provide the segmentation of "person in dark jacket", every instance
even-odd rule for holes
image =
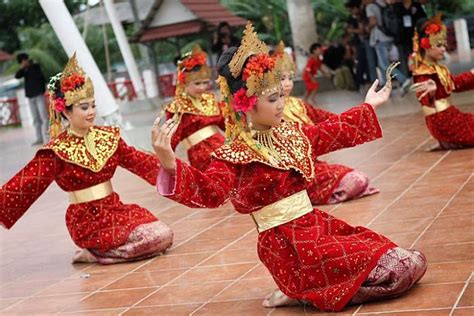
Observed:
[[[21,67],[15,74],[15,78],[19,79],[24,77],[25,94],[28,99],[28,103],[30,108],[36,133],[36,141],[31,145],[37,145],[46,143],[48,140],[48,115],[44,97],[46,82],[46,80],[42,72],[39,64],[32,61],[26,53],[21,53],[17,55],[17,60]]]

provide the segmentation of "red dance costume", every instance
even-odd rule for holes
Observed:
[[[459,75],[452,75],[446,66],[438,64],[429,65],[423,61],[416,69],[413,74],[414,82],[422,82],[431,79],[435,81],[437,89],[433,96],[427,95],[420,100],[425,117],[426,124],[432,136],[440,142],[441,147],[446,149],[460,147],[470,147],[474,146],[474,114],[461,112],[458,108],[451,104],[448,98],[453,92],[462,92],[474,89],[474,74],[471,72],[466,72]]]
[[[216,208],[230,199],[237,212],[252,215],[260,233],[258,237],[258,255],[271,274],[281,291],[291,298],[306,300],[323,310],[340,311],[364,286],[371,271],[380,263],[379,259],[391,249],[398,249],[395,244],[385,237],[363,227],[354,227],[311,206],[305,190],[308,182],[314,178],[314,157],[343,148],[355,146],[381,137],[382,133],[372,106],[363,104],[316,125],[303,126],[298,123],[286,122],[271,129],[271,134],[277,155],[282,159],[271,162],[256,154],[242,139],[238,138],[214,152],[215,159],[206,171],[202,172],[178,160],[175,176],[161,169],[158,180],[158,190],[162,195],[190,207],[199,208]],[[420,278],[426,267],[425,263],[414,269],[410,286]],[[384,297],[391,296],[386,292],[368,291],[358,294],[357,298],[375,298],[374,292]],[[398,275],[404,268],[390,276]],[[297,214],[288,219],[291,213]]]
[[[318,89],[320,85],[319,84],[314,78],[317,73],[321,67],[322,66],[322,62],[319,58],[317,59],[312,56],[311,55],[308,59],[306,66],[303,73],[303,80],[305,83],[307,91],[308,94],[314,90]]]
[[[191,165],[203,171],[207,168],[210,163],[212,153],[219,147],[224,144],[225,139],[220,131],[225,129],[224,122],[216,96],[212,93],[204,93],[199,101],[183,93],[175,98],[173,102],[168,105],[167,110],[167,119],[176,114],[180,115],[179,125],[172,139],[171,144],[174,151],[181,141],[186,147],[189,161]]]
[[[137,259],[161,252],[171,245],[172,234],[170,229],[150,212],[136,204],[123,204],[118,194],[112,191],[103,193],[118,166],[125,168],[144,179],[150,184],[155,185],[159,167],[157,158],[128,146],[121,138],[118,127],[91,127],[86,137],[78,137],[68,130],[63,132],[39,150],[30,162],[0,189],[0,222],[10,229],[52,182],[56,181],[60,188],[70,193],[72,201],[66,212],[66,224],[72,240],[79,248],[86,248],[96,255],[101,263],[111,263]],[[140,225],[149,231],[148,242],[142,245],[141,250],[130,249],[134,255],[126,254],[109,259],[106,254],[127,244],[129,238]],[[151,230],[149,223],[157,223]],[[102,195],[106,196],[97,200],[93,198]],[[90,200],[85,203],[80,199]]]
[[[315,173],[314,180],[310,182],[307,188],[309,196],[313,205],[331,204],[376,193],[379,191],[369,185],[369,179],[364,174],[349,167],[339,164],[329,164],[314,157],[315,165]],[[284,119],[287,121],[299,122],[305,126],[309,126],[323,122],[329,118],[337,117],[336,114],[315,107],[298,98],[289,96],[285,98]]]

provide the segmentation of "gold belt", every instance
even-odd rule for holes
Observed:
[[[211,125],[200,129],[189,136],[182,141],[187,149],[189,149],[193,146],[217,133],[221,132],[220,131],[219,127],[215,125]]]
[[[107,181],[81,190],[73,191],[69,192],[69,200],[71,204],[75,204],[88,202],[101,199],[106,197],[112,193],[113,191],[112,185],[110,181]]]
[[[257,226],[257,230],[259,233],[280,225],[284,224],[302,216],[312,211],[313,207],[306,190],[304,190],[266,206],[261,209],[250,214]]]
[[[434,107],[422,106],[422,111],[423,109],[424,116],[429,116],[443,111],[449,108],[451,105],[448,99],[444,98],[444,99],[435,100],[434,105],[436,106]]]

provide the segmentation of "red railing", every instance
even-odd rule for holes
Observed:
[[[10,98],[8,99],[0,100],[0,126],[17,125],[21,124],[21,122],[18,103],[16,98]]]
[[[16,125],[21,124],[21,119],[19,111],[19,107],[17,98],[10,98],[8,99],[0,100],[0,126]],[[116,99],[131,101],[137,98],[137,94],[130,79],[120,82],[112,82],[107,85]],[[168,75],[163,75],[158,78],[158,86],[160,94],[160,97],[170,97],[174,96],[175,90],[175,86],[173,82],[173,73]],[[45,103],[48,108],[49,100],[47,92],[45,94]]]
[[[108,83],[108,86],[112,93],[115,98],[121,100],[125,100],[130,101],[134,100],[137,96],[136,92],[131,81],[132,80],[123,80],[125,81],[113,82]],[[169,97],[174,96],[175,88],[173,81],[173,74],[166,75],[162,75],[158,77],[158,86],[160,97]]]

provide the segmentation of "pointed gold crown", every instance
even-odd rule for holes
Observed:
[[[229,64],[229,68],[234,78],[236,78],[241,74],[243,66],[245,62],[250,56],[259,54],[261,53],[268,54],[269,50],[265,43],[259,39],[250,21],[248,21],[243,32],[243,36],[240,45],[238,49],[234,54]]]
[[[425,29],[425,32],[428,36],[431,47],[435,47],[437,44],[441,43],[445,45],[447,45],[447,29],[445,25],[442,21],[442,13],[437,13],[433,18],[428,21],[428,25]],[[436,32],[432,32],[428,33],[429,31],[430,25],[437,25],[440,29],[440,30]]]
[[[196,80],[209,79],[211,78],[212,74],[211,68],[207,64],[208,57],[207,53],[202,50],[199,44],[196,44],[193,48],[191,52],[186,53],[180,60],[177,65],[178,81],[176,89],[176,96],[184,92],[184,85],[191,82]],[[193,71],[193,68],[197,66],[202,66],[197,70]]]
[[[67,106],[76,105],[85,102],[89,102],[94,100],[94,89],[90,78],[86,77],[84,71],[79,65],[76,57],[76,53],[75,52],[71,58],[68,61],[62,73],[61,79],[60,81],[61,85],[61,89],[64,94],[65,102]],[[79,85],[75,84],[80,81],[84,83]]]
[[[273,56],[278,60],[280,60],[281,61],[277,62],[279,68],[281,72],[286,72],[286,71],[290,72],[293,74],[297,73],[296,72],[296,66],[292,58],[289,54],[285,52],[285,45],[283,41],[282,42],[281,40],[276,48]]]

